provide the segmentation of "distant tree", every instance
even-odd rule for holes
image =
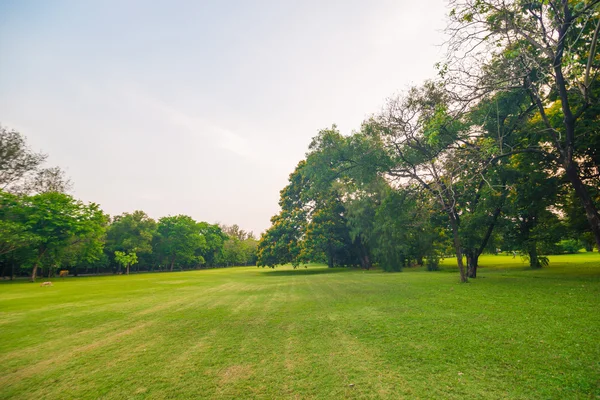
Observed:
[[[22,197],[0,190],[0,255],[8,254],[16,250],[33,245],[39,241],[40,237],[33,233],[28,228],[27,221],[23,208],[24,206]]]
[[[242,251],[243,255],[243,260],[244,265],[255,265],[257,262],[257,258],[258,240],[252,236],[248,238],[241,242]]]
[[[200,255],[204,260],[205,264],[209,266],[215,266],[222,257],[224,243],[228,237],[222,230],[218,224],[210,224],[206,222],[199,222],[198,225],[200,234],[204,237],[206,243],[200,250]]]
[[[87,269],[91,265],[103,260],[105,256],[104,250],[106,239],[106,233],[110,217],[101,210],[97,204],[89,204],[89,213],[84,218],[77,236],[73,238],[61,261],[61,266],[66,268],[73,269],[73,273],[77,276],[79,268],[83,267]]]
[[[156,231],[156,222],[143,211],[138,210],[131,213],[127,213],[114,217],[112,222],[108,227],[106,241],[106,249],[108,255],[114,257],[114,252],[119,251],[127,253],[135,252],[139,258],[152,254],[152,241]]]
[[[185,215],[179,215],[166,217],[159,219],[156,232],[155,251],[159,257],[165,259],[172,272],[175,265],[203,264],[204,260],[200,254],[206,248],[206,240],[202,234],[202,227],[194,220],[190,217]]]
[[[66,176],[65,172],[58,167],[42,168],[42,165],[47,157],[45,154],[32,152],[27,145],[25,137],[17,131],[0,126],[0,189],[8,192],[24,194],[31,194],[51,192],[66,192],[72,187],[72,183]]]
[[[135,252],[127,253],[119,251],[115,251],[115,261],[119,264],[124,267],[126,267],[126,274],[129,275],[130,270],[130,266],[135,265],[138,261],[137,255]]]
[[[66,253],[70,247],[87,239],[91,236],[95,240],[102,236],[102,231],[105,220],[104,215],[94,203],[86,205],[70,196],[62,193],[51,192],[25,197],[23,211],[27,226],[30,233],[39,237],[30,254],[33,265],[31,280],[35,281],[39,267],[44,265],[50,268],[60,264],[64,259]]]
[[[585,211],[576,197],[572,192],[562,197],[562,202],[560,208],[565,216],[565,227],[567,230],[570,238],[579,240],[586,251],[591,252],[596,244],[595,239],[585,215]]]
[[[0,126],[0,189],[11,192],[20,191],[24,179],[37,170],[47,158],[46,154],[32,152],[27,145],[25,137],[19,132]]]
[[[242,241],[248,238],[253,238],[254,236],[253,232],[248,232],[242,229],[236,224],[230,226],[224,225],[220,225],[221,229],[226,235],[230,237],[234,237]]]
[[[23,188],[28,193],[37,193],[58,192],[67,193],[72,187],[72,183],[61,168],[57,167],[51,167],[49,168],[39,169],[26,183],[25,181]]]

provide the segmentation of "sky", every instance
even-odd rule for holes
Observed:
[[[0,124],[25,134],[31,149],[49,154],[47,166],[61,166],[74,183],[72,194],[83,201],[99,203],[105,212],[114,215],[141,209],[153,218],[181,214],[212,223],[235,224],[259,234],[270,226],[270,217],[278,213],[279,192],[286,184],[289,175],[304,157],[312,136],[335,123],[344,135],[353,132],[366,117],[379,111],[388,97],[435,76],[434,64],[442,59],[443,30],[448,10],[443,0],[341,0],[220,1],[72,0],[0,0]]]

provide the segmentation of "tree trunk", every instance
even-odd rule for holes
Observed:
[[[31,282],[35,282],[36,277],[37,273],[38,266],[38,262],[36,260],[36,264],[35,262],[32,273],[31,278],[30,277]]]
[[[533,268],[541,268],[538,258],[536,242],[531,242],[529,246],[528,251],[530,267]]]
[[[457,222],[456,217],[452,211],[448,211],[448,214],[453,234],[453,238],[457,260],[460,276],[460,282],[465,284],[468,280],[463,263],[463,259],[460,240],[459,233],[458,220]]]
[[[40,247],[39,249],[38,247],[38,255],[34,265],[33,272],[32,270],[31,282],[35,282],[35,281],[37,274],[37,270],[40,262],[47,249],[45,248]]]
[[[474,250],[466,252],[467,266],[467,274],[468,278],[476,278],[477,276],[478,262],[478,258],[480,254],[477,251]]]
[[[328,268],[333,268],[334,266],[334,259],[333,254],[330,250],[328,253]]]
[[[363,243],[361,239],[359,237],[358,242],[358,246],[360,254],[359,253],[359,258],[361,265],[362,268],[368,270],[372,267],[372,263],[370,257],[370,253],[367,246]]]
[[[170,271],[172,272],[174,267],[175,257],[173,257],[173,258],[170,265]]]
[[[585,210],[587,219],[595,238],[596,244],[600,252],[600,215],[587,189],[582,181],[572,161],[566,169],[566,173],[577,195],[580,199]]]
[[[370,258],[368,254],[365,254],[364,258],[364,262],[365,268],[366,270],[370,270],[372,266],[372,263]]]
[[[130,270],[130,266],[131,265],[127,264],[126,269],[126,275],[129,275]]]

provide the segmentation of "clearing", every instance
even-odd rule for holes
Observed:
[[[53,288],[21,281],[0,283],[0,398],[52,398],[71,399],[178,398],[422,398],[467,399],[598,398],[600,394],[600,255],[590,253],[571,256],[552,256],[550,267],[531,271],[517,256],[482,256],[479,278],[461,285],[449,259],[443,272],[412,271],[393,273],[311,267],[299,270],[246,267],[187,272],[55,279]]]

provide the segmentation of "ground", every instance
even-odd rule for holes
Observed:
[[[532,271],[517,256],[483,256],[479,278],[462,285],[449,259],[441,272],[411,271],[392,273],[312,267],[300,270],[247,267],[187,272],[55,279],[53,288],[22,282],[0,284],[0,398],[40,399],[209,398],[334,398],[555,399],[600,398],[600,255],[583,253],[573,256],[553,256],[549,268]]]

